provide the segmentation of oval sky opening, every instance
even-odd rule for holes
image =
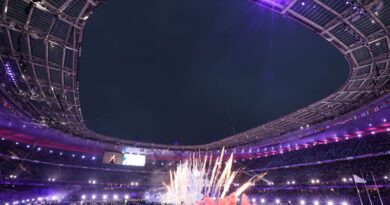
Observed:
[[[260,7],[249,1],[226,0],[185,2],[178,0],[166,2],[135,1],[109,1],[96,10],[89,20],[85,30],[80,68],[80,93],[82,113],[87,127],[97,132],[119,138],[148,142],[186,145],[208,143],[249,129],[275,119],[310,104],[332,93],[346,81],[349,73],[349,65],[339,51],[321,37],[293,20]]]

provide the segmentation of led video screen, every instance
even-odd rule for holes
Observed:
[[[134,166],[145,166],[146,159],[144,155],[127,154],[124,154],[123,165]]]
[[[123,161],[123,155],[122,153],[110,152],[105,152],[103,158],[103,163],[110,164],[115,164],[122,165]]]

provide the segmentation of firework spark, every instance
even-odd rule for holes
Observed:
[[[204,157],[193,155],[189,159],[178,165],[176,171],[170,171],[170,180],[169,184],[163,183],[167,191],[161,196],[161,202],[172,204],[180,204],[184,202],[187,204],[198,204],[210,199],[210,197],[216,200],[222,200],[225,198],[234,198],[238,197],[254,183],[263,178],[264,174],[253,177],[234,191],[227,195],[235,178],[240,171],[232,171],[233,159],[233,155],[232,153],[224,165],[223,158],[224,149],[223,148],[221,154],[214,162],[212,156],[206,156]]]

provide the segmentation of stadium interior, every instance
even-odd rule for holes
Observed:
[[[251,204],[341,205],[390,204],[390,39],[390,0],[254,0],[253,3],[272,10],[296,21],[324,38],[344,55],[350,66],[350,74],[344,85],[332,94],[312,104],[280,118],[238,134],[205,145],[169,145],[118,139],[96,133],[86,127],[81,113],[78,82],[78,67],[82,49],[83,29],[95,8],[111,2],[102,0],[0,0],[0,152],[0,205],[21,204],[160,204],[160,192],[164,191],[162,182],[169,182],[169,172],[185,160],[196,154],[203,156],[220,156],[224,159],[234,155],[233,169],[241,169],[232,187],[238,187],[260,173],[267,173],[264,179],[252,184],[245,193],[249,198]]]

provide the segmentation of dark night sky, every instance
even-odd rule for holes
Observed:
[[[308,29],[292,20],[257,6],[246,0],[204,0],[194,1],[172,0],[165,1],[123,0],[113,0],[106,3],[97,9],[89,20],[85,32],[80,71],[80,87],[82,112],[88,127],[100,133],[120,138],[150,142],[173,144],[194,144],[207,143],[251,128],[275,119],[318,100],[334,91],[344,83],[348,74],[348,65],[343,56],[331,45],[319,36]]]

